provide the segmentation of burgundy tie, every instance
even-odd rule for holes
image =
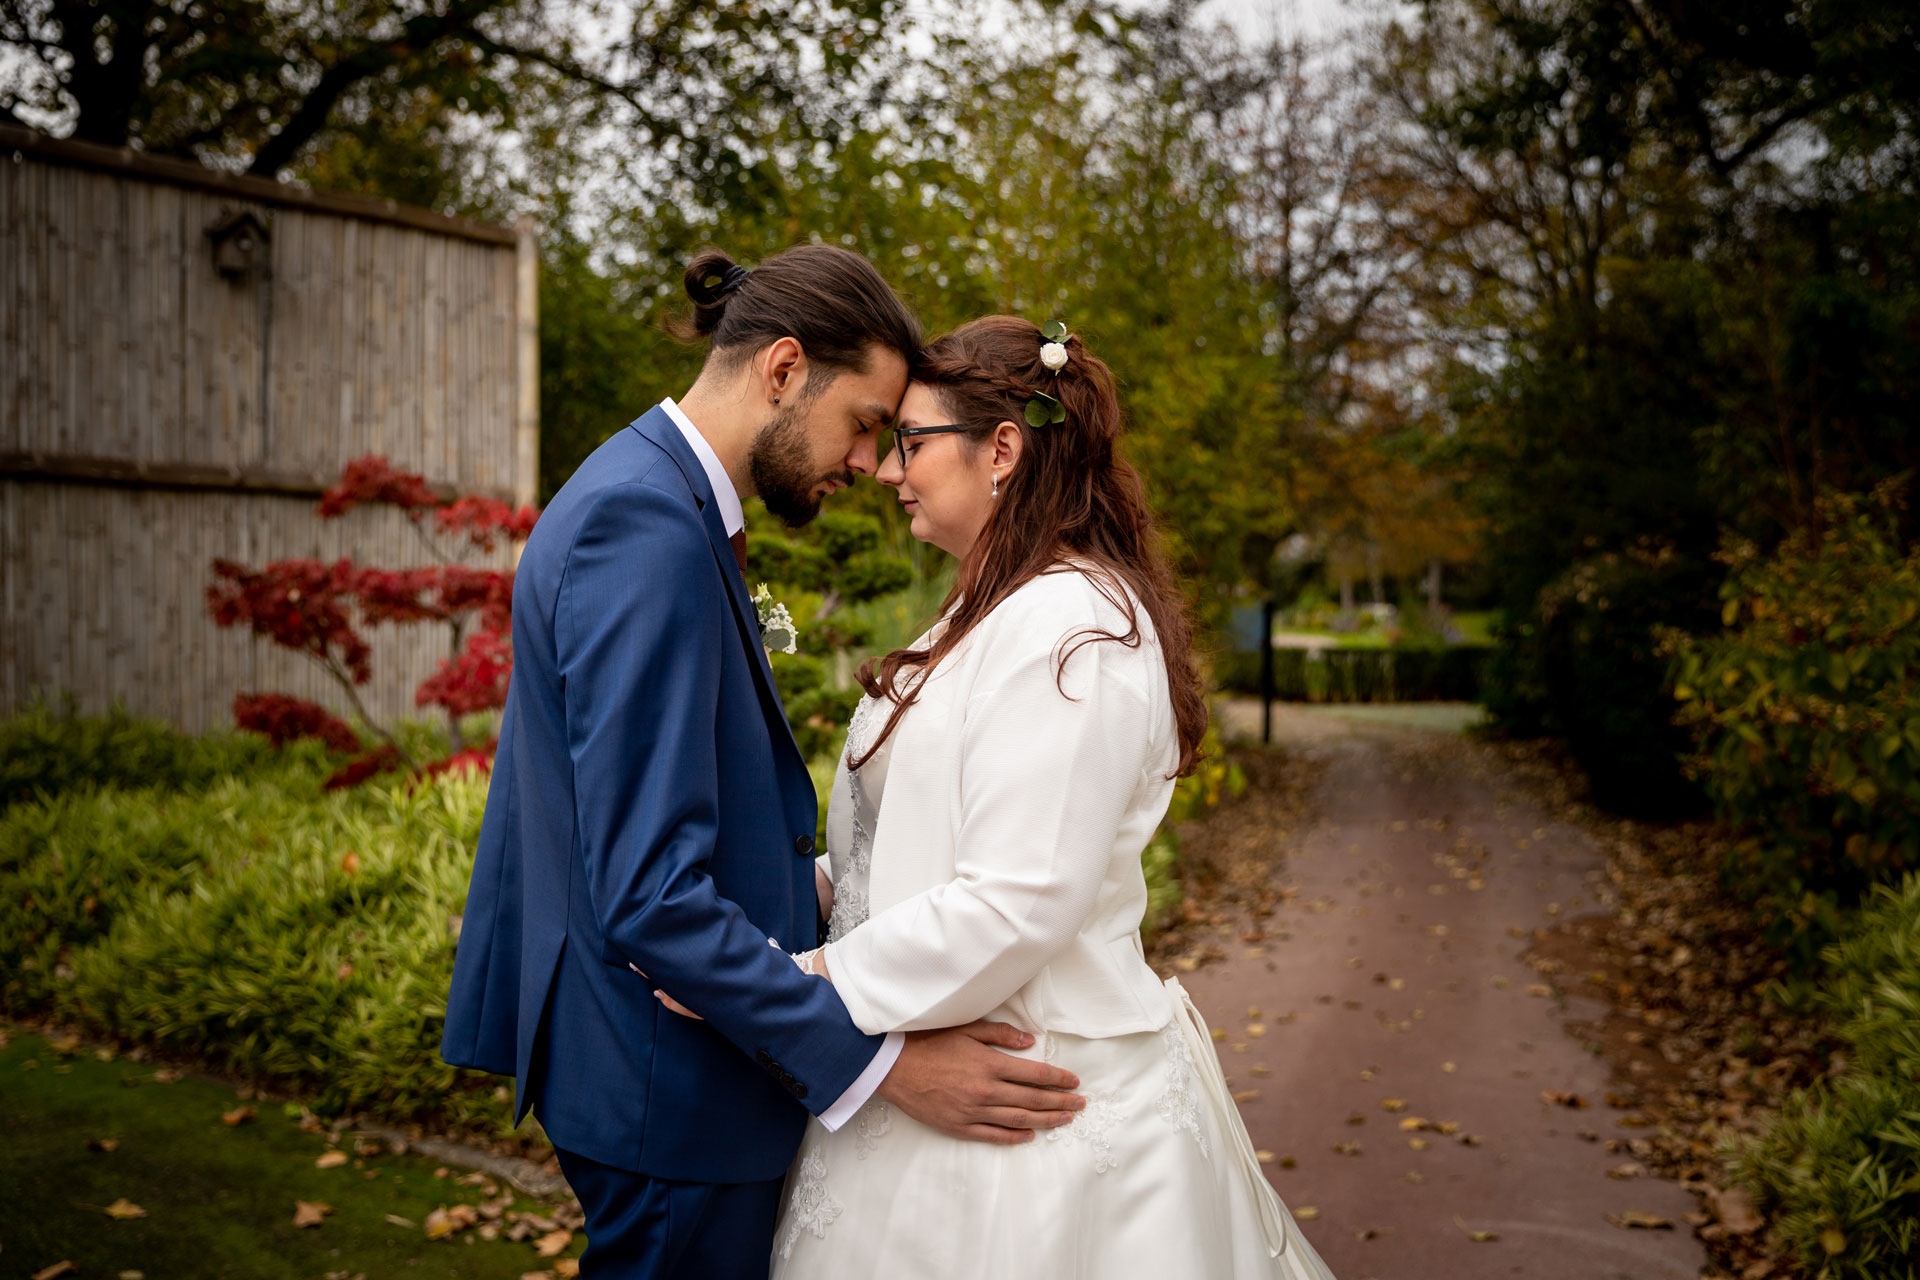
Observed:
[[[731,533],[730,542],[735,560],[743,576],[747,569],[747,541],[744,529]]]

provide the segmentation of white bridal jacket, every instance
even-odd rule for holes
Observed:
[[[869,1033],[948,1027],[988,1016],[1029,1030],[1101,1038],[1160,1029],[1172,1015],[1170,996],[1144,960],[1137,931],[1148,903],[1140,856],[1168,807],[1179,750],[1164,660],[1146,610],[1136,607],[1140,635],[1132,646],[1103,639],[1080,644],[1089,628],[1125,635],[1128,620],[1083,569],[1064,566],[1021,587],[996,609],[933,671],[894,732],[873,842],[868,921],[826,947],[829,972],[855,1023]],[[834,795],[845,795],[847,763],[843,756]]]

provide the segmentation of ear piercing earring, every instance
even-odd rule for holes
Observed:
[[[999,491],[999,478],[996,472],[993,477],[993,486],[989,497],[997,498]]]

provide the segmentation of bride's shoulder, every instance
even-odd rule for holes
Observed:
[[[1124,582],[1097,567],[1070,561],[1033,577],[1011,593],[982,622],[1004,639],[1025,648],[1049,651],[1088,629],[1123,634],[1137,624],[1143,633],[1151,636],[1151,622]]]

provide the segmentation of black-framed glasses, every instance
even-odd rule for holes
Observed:
[[[892,451],[897,452],[903,472],[908,464],[908,458],[905,447],[908,438],[969,431],[969,425],[956,423],[937,425],[895,428],[893,434]]]

